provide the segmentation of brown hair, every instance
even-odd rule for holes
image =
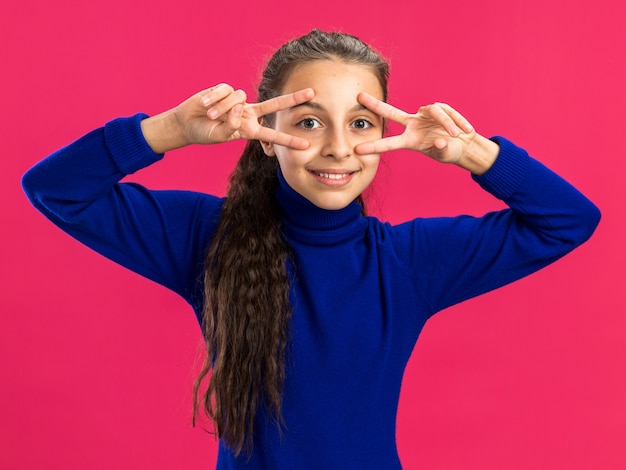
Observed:
[[[278,183],[278,159],[265,156],[259,141],[249,141],[230,179],[227,197],[224,202],[216,234],[208,250],[205,267],[205,302],[203,314],[203,328],[208,355],[194,385],[194,423],[200,406],[215,423],[217,434],[237,456],[243,449],[251,454],[255,420],[259,407],[264,407],[280,429],[283,425],[281,410],[282,390],[285,377],[285,358],[291,314],[289,299],[290,280],[286,268],[290,250],[281,235],[281,224],[273,195]],[[284,44],[268,62],[258,89],[258,101],[264,101],[279,95],[290,75],[298,65],[320,60],[338,60],[370,67],[380,82],[385,100],[387,96],[388,64],[373,50],[357,38],[347,34],[314,30],[308,34]],[[209,384],[200,398],[201,382],[210,375]],[[273,125],[273,116],[265,116],[269,125]]]

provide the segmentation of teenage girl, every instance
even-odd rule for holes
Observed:
[[[546,266],[588,239],[599,221],[599,210],[573,187],[503,137],[488,139],[478,134],[467,120],[447,104],[432,104],[411,115],[386,103],[388,66],[378,54],[354,36],[316,31],[283,45],[269,61],[258,90],[258,103],[249,103],[245,94],[223,83],[196,94],[173,109],[152,117],[141,114],[109,122],[40,162],[25,175],[22,183],[32,203],[63,230],[107,257],[179,293],[190,303],[202,324],[208,355],[195,387],[195,414],[204,412],[213,419],[220,442],[217,468],[324,469],[400,469],[395,440],[396,414],[404,368],[426,319],[440,310],[513,281]],[[406,148],[467,170],[481,187],[510,207],[481,217],[418,219],[394,226],[366,216],[361,195],[376,175],[381,152]],[[161,159],[166,151],[192,144],[216,144],[235,139],[249,140],[231,179],[226,199],[187,191],[154,191],[119,180]],[[383,137],[386,119],[397,122],[406,129],[399,136]]]

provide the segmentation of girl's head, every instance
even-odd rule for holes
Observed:
[[[257,413],[262,408],[282,426],[281,406],[291,311],[289,300],[290,279],[287,272],[290,250],[281,233],[281,222],[274,194],[278,184],[278,164],[289,185],[316,205],[328,209],[340,209],[356,199],[362,203],[360,195],[376,173],[379,155],[356,155],[352,149],[358,142],[380,138],[383,130],[382,120],[358,104],[357,95],[362,90],[383,100],[387,97],[388,64],[377,53],[352,35],[314,31],[282,46],[269,61],[259,88],[259,102],[309,86],[316,91],[314,100],[264,118],[267,125],[304,136],[311,144],[307,150],[298,151],[257,141],[249,141],[230,180],[228,196],[224,202],[217,230],[208,251],[205,267],[205,300],[203,318],[207,355],[203,368],[195,383],[194,419],[199,405],[215,423],[218,435],[237,454],[242,450],[251,451]],[[210,376],[209,384],[202,397],[198,397],[203,379]]]
[[[266,124],[283,132],[305,138],[311,144],[307,150],[295,150],[267,143],[261,143],[267,156],[276,157],[284,178],[291,187],[317,206],[326,209],[341,209],[359,197],[376,175],[379,159],[378,155],[359,155],[354,152],[356,144],[381,138],[383,129],[383,120],[357,102],[359,92],[366,92],[382,100],[386,100],[387,94],[388,64],[377,53],[353,36],[337,33],[326,33],[315,30],[305,36],[287,43],[279,49],[269,62],[259,88],[259,100],[266,100],[278,95],[290,93],[306,88],[313,88],[316,94],[313,100],[285,111],[266,117]]]

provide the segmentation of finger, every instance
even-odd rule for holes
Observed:
[[[224,83],[222,83],[200,92],[202,99],[202,104],[207,107],[221,100],[230,94],[235,90],[229,85]]]
[[[453,110],[450,106],[443,103],[437,103],[421,108],[418,114],[422,113],[430,115],[431,120],[432,119],[445,129],[451,137],[458,137],[461,133],[461,129],[453,119],[454,114],[462,116],[459,113]],[[454,111],[454,113],[449,115],[448,109]],[[462,123],[463,127],[464,123]]]
[[[438,151],[442,151],[445,150],[448,146],[448,142],[446,139],[442,138],[437,138],[433,140],[433,145]]]
[[[406,141],[403,135],[397,135],[359,144],[355,148],[355,152],[362,155],[367,154],[378,154],[395,150],[407,148]]]
[[[225,124],[227,128],[229,128],[233,132],[240,128],[241,126],[243,110],[244,106],[241,104],[236,104],[228,114],[227,112]]]
[[[407,122],[411,115],[389,104],[379,100],[372,96],[362,91],[357,97],[358,102],[373,112],[382,117],[398,123],[406,127]]]
[[[245,104],[247,97],[246,93],[242,90],[236,90],[225,97],[221,100],[215,103],[207,112],[207,116],[211,119],[216,119],[232,110],[233,107],[238,104]]]
[[[274,113],[279,111],[288,109],[302,103],[309,101],[314,97],[315,93],[313,89],[308,88],[296,92],[280,96],[261,102],[250,105],[254,110],[257,116],[259,117]]]
[[[436,103],[440,106],[445,110],[448,115],[452,118],[456,125],[460,128],[465,132],[468,133],[473,131],[473,127],[469,121],[460,113],[456,110],[447,104],[443,103]]]
[[[451,137],[457,137],[461,133],[460,129],[439,103],[436,103],[431,105],[425,106],[418,111],[418,115],[425,115],[443,128]]]
[[[310,145],[308,141],[302,138],[287,134],[268,127],[259,126],[255,136],[251,138],[275,144],[298,150],[306,150]]]
[[[215,143],[228,141],[238,139],[241,137],[240,130],[242,122],[243,105],[237,103],[229,112],[222,116],[215,125],[210,126],[208,130],[207,141]]]

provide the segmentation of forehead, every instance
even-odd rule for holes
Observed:
[[[339,98],[356,100],[356,96],[361,92],[366,92],[380,99],[383,97],[383,91],[380,83],[371,66],[349,63],[338,60],[320,60],[302,64],[296,67],[285,82],[282,92],[284,94],[291,93],[306,88],[313,88],[316,93],[316,99],[330,98],[335,99]]]

